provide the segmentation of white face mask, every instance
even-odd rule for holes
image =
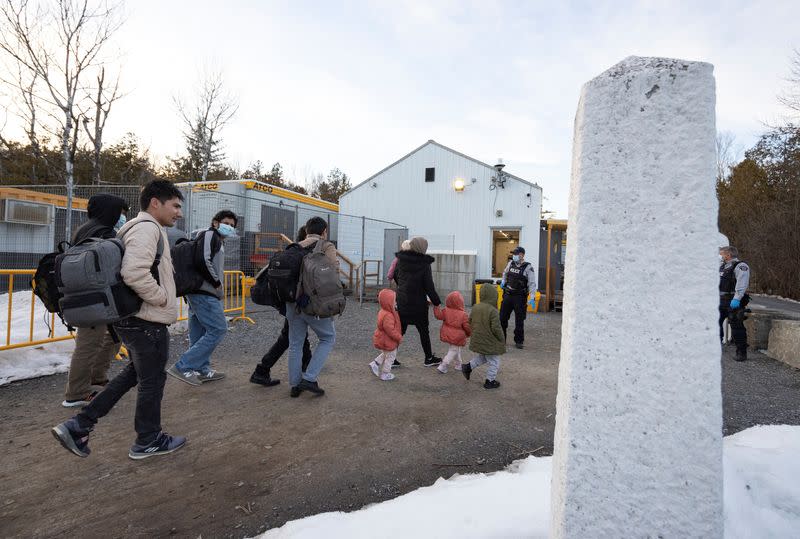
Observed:
[[[520,260],[520,256],[518,255],[513,255],[512,258],[513,262],[518,263]]]

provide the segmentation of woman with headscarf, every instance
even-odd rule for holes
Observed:
[[[439,306],[441,302],[434,286],[431,265],[436,260],[427,254],[428,242],[424,237],[414,237],[409,242],[409,249],[400,251],[395,255],[398,261],[394,271],[393,277],[398,286],[397,293],[397,310],[400,317],[402,334],[406,333],[408,326],[414,325],[419,332],[422,347],[425,354],[424,366],[435,366],[441,364],[441,358],[435,356],[432,351],[429,330],[429,320],[428,315],[429,305],[428,298],[434,306]],[[394,365],[400,365],[396,360]]]

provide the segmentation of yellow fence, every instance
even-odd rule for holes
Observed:
[[[35,270],[18,269],[20,270],[0,270],[0,276],[8,277],[6,314],[8,319],[4,323],[6,335],[0,342],[0,351],[40,345],[67,340],[74,338],[74,334],[56,335],[56,329],[60,323],[55,314],[46,312],[44,305],[38,300],[32,290],[14,291],[14,284],[21,281],[27,284],[34,274]],[[224,271],[224,295],[223,302],[224,312],[237,314],[232,321],[245,320],[251,323],[255,323],[246,313],[246,300],[249,281],[241,271]],[[14,297],[30,294],[30,310],[28,315],[24,317],[24,326],[18,315],[16,322],[13,315]],[[46,336],[37,335],[36,320],[40,315],[48,320]],[[179,320],[187,320],[184,307],[184,301],[182,297],[179,304]],[[20,336],[20,326],[27,328],[24,332],[27,338],[19,339],[11,339],[15,332]]]

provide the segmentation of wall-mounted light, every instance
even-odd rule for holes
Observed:
[[[464,179],[460,178],[456,178],[453,182],[453,187],[456,192],[463,192],[466,186]]]

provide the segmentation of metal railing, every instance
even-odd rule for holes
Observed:
[[[0,270],[0,276],[7,277],[8,281],[5,332],[5,337],[0,343],[0,351],[32,346],[37,346],[71,339],[75,336],[73,332],[63,335],[56,335],[57,321],[55,313],[47,313],[43,304],[37,300],[33,290],[15,290],[15,277],[25,276],[29,278],[35,274],[35,270],[29,269],[16,269],[14,270]],[[254,325],[254,320],[246,315],[246,301],[248,289],[247,279],[242,271],[225,271],[223,286],[225,291],[223,301],[224,313],[237,313],[232,322],[244,319]],[[11,342],[15,327],[13,319],[13,308],[15,295],[19,296],[30,293],[30,311],[26,321],[27,327],[27,339],[16,342]],[[46,321],[47,337],[35,337],[37,316],[43,313]],[[181,297],[179,304],[179,320],[183,321],[188,319],[184,312],[184,301]]]

